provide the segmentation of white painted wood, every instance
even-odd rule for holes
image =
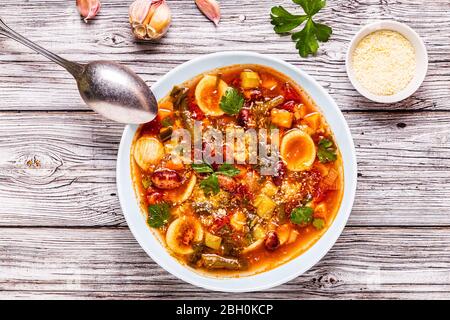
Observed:
[[[98,59],[118,60],[133,68],[150,84],[177,65],[202,54],[226,50],[251,50],[279,57],[303,69],[316,78],[333,96],[344,111],[352,131],[357,149],[359,180],[356,202],[348,226],[332,251],[310,272],[283,286],[264,292],[240,295],[212,294],[179,281],[152,262],[140,248],[127,229],[117,199],[115,181],[115,160],[123,126],[103,119],[89,111],[78,96],[74,80],[59,67],[11,40],[0,38],[0,298],[186,298],[450,298],[450,240],[450,41],[450,2],[446,0],[426,2],[420,0],[378,1],[329,0],[327,8],[319,14],[319,21],[332,25],[334,33],[329,42],[322,44],[317,57],[299,58],[289,37],[280,37],[273,32],[269,20],[270,7],[277,3],[295,9],[291,1],[222,1],[222,21],[217,29],[204,18],[191,0],[167,0],[173,12],[173,24],[168,35],[157,43],[136,42],[131,36],[127,20],[127,6],[132,1],[104,0],[101,14],[88,25],[81,21],[72,1],[62,0],[24,1],[2,0],[0,15],[10,26],[44,46],[70,59],[83,62]],[[345,74],[344,60],[346,48],[353,34],[365,23],[381,18],[397,20],[409,24],[424,38],[430,58],[429,71],[422,87],[411,98],[393,105],[374,104],[359,96],[351,86]]]
[[[427,228],[357,228],[348,227],[330,252],[310,271],[286,284],[264,292],[236,294],[213,293],[182,282],[159,267],[144,253],[126,228],[107,229],[7,228],[0,229],[0,267],[2,271],[0,279],[0,298],[16,297],[27,298],[180,298],[238,298],[290,298],[294,299],[329,298],[345,299],[352,298],[450,298],[450,275],[448,271],[450,264],[450,234],[448,228],[435,228],[432,232]]]

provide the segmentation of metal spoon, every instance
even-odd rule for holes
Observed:
[[[17,41],[39,53],[63,67],[75,78],[81,96],[87,105],[97,112],[109,119],[122,123],[139,124],[148,122],[154,119],[157,113],[157,102],[155,97],[145,82],[130,69],[114,62],[108,61],[96,61],[85,64],[80,64],[66,60],[52,53],[27,39],[11,29],[0,18],[0,34]]]

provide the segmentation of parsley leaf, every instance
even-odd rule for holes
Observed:
[[[148,218],[147,222],[151,228],[159,228],[167,224],[170,217],[169,205],[166,203],[163,203],[159,204],[154,204],[149,206],[148,209]]]
[[[326,163],[334,161],[337,159],[336,150],[334,147],[333,142],[328,139],[324,138],[319,141],[317,155],[321,163]]]
[[[244,104],[244,98],[238,90],[232,87],[228,87],[225,93],[222,97],[220,103],[220,108],[226,113],[232,115],[238,114],[242,108]]]
[[[312,222],[312,216],[314,211],[312,208],[308,207],[296,207],[291,213],[291,217],[290,215],[291,222],[296,223],[294,224],[304,225],[308,224]]]
[[[200,182],[200,186],[203,190],[206,195],[214,194],[212,195],[214,195],[220,192],[219,183],[216,174],[213,174],[208,177]]]
[[[217,175],[220,174],[227,176],[232,177],[240,173],[240,170],[231,164],[226,163],[221,165],[220,166],[215,173],[211,165],[206,163],[200,164],[192,164],[192,168],[198,173],[213,173],[208,176],[200,182],[200,186],[203,190],[206,195],[216,194],[220,192],[220,187]]]
[[[324,220],[319,218],[315,218],[312,223],[314,227],[318,230],[319,230],[323,229],[325,225],[325,221]]]
[[[276,6],[271,9],[271,24],[274,25],[274,31],[279,34],[286,33],[291,31],[306,22],[302,30],[297,32],[294,32],[291,37],[296,43],[296,47],[298,50],[301,57],[306,57],[310,54],[316,53],[319,47],[319,42],[327,42],[332,33],[332,29],[328,26],[324,24],[317,23],[313,21],[313,16],[326,6],[326,0],[291,0],[295,3],[301,6],[305,14],[303,15],[294,15],[281,6]]]
[[[200,163],[202,164],[192,164],[192,167],[196,172],[201,173],[213,173],[214,171],[210,164],[204,163]]]
[[[218,174],[227,175],[225,176],[233,177],[239,174],[240,172],[241,171],[231,164],[225,163],[224,163],[218,168],[217,173]]]

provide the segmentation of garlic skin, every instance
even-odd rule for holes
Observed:
[[[137,0],[132,3],[129,9],[129,18],[133,33],[138,39],[145,40],[157,40],[163,37],[167,32],[170,26],[172,17],[170,9],[165,0]]]
[[[220,8],[219,3],[215,0],[195,0],[195,2],[200,11],[210,20],[217,26],[219,23],[221,16]]]
[[[84,17],[84,21],[87,23],[89,19],[93,18],[97,15],[101,8],[101,4],[99,0],[76,0],[76,5],[79,12],[82,17]]]

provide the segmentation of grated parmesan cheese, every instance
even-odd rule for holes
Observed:
[[[397,32],[388,30],[381,30],[372,33],[363,38],[358,44],[353,52],[352,61],[352,65],[356,79],[362,86],[373,94],[382,96],[393,95],[399,92],[405,88],[413,78],[416,70],[416,62],[415,51],[411,43],[404,36]]]

